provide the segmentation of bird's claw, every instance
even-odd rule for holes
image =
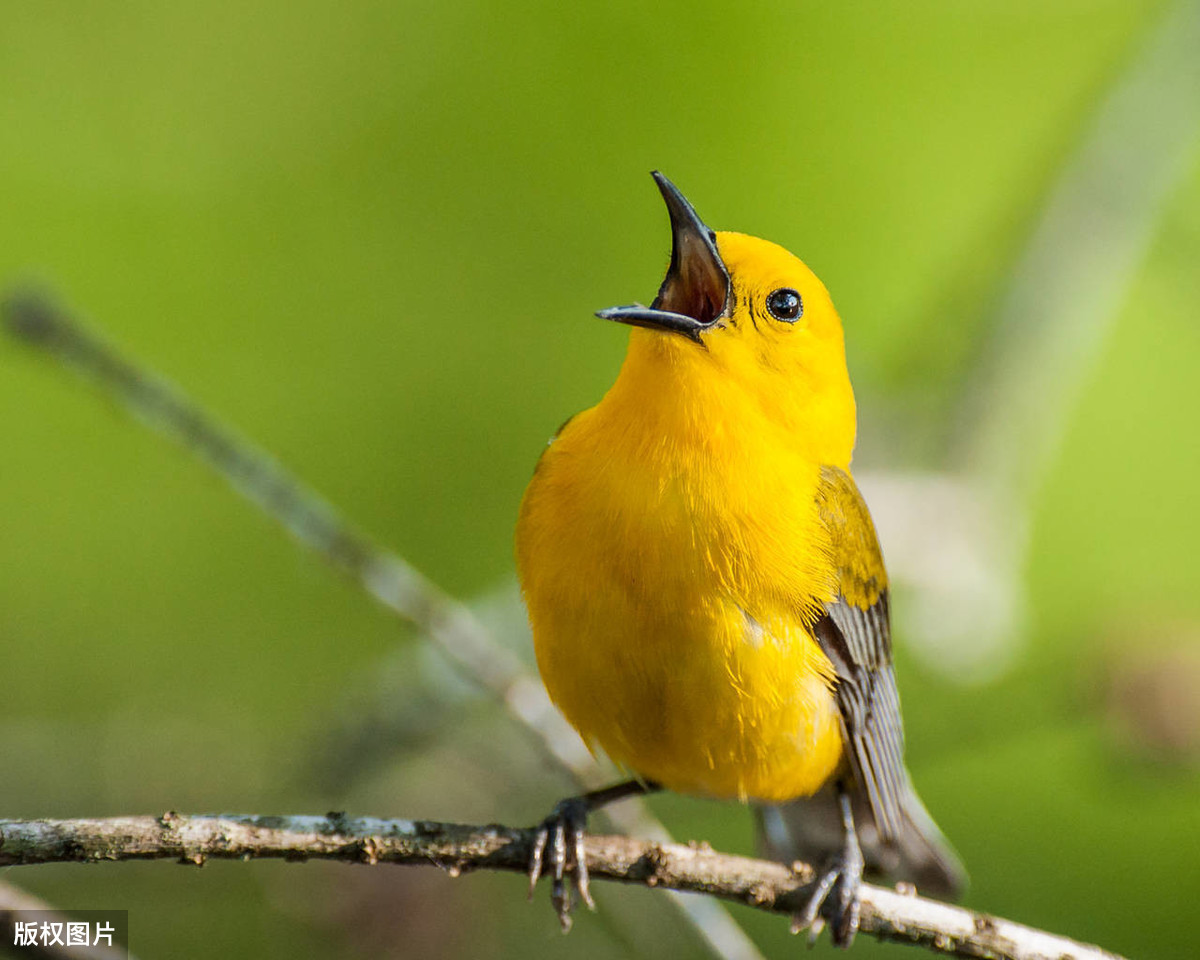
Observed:
[[[529,864],[529,896],[532,900],[537,881],[544,872],[552,877],[551,900],[564,932],[569,931],[572,923],[570,912],[573,906],[572,886],[580,899],[592,910],[595,905],[590,893],[584,843],[589,806],[583,798],[569,798],[558,803],[552,812],[538,827]],[[567,873],[572,874],[573,882],[568,882]]]
[[[803,910],[793,918],[792,933],[798,933],[806,929],[810,932],[809,939],[810,947],[825,924],[822,917],[823,907],[830,920],[831,939],[836,947],[847,948],[851,945],[859,928],[860,916],[859,890],[864,866],[861,854],[856,844],[842,853],[820,877]]]

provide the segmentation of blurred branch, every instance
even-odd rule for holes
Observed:
[[[319,554],[395,615],[420,630],[466,677],[490,694],[517,719],[536,747],[570,774],[577,787],[597,788],[599,768],[581,740],[554,708],[540,683],[509,650],[498,644],[468,608],[448,595],[404,560],[353,528],[328,502],[285,469],[271,455],[221,423],[163,379],[133,362],[44,298],[34,295],[15,295],[4,302],[0,326],[18,340],[54,359],[120,402],[139,421],[196,455],[252,503],[283,526],[298,542]],[[705,901],[675,897],[676,903],[717,955],[728,960],[762,960],[758,949],[728,914]],[[609,816],[620,829],[657,839],[669,840],[669,834],[641,801],[632,801]]]
[[[323,498],[285,470],[273,457],[221,423],[166,382],[124,356],[44,298],[26,295],[10,297],[4,305],[4,327],[12,336],[70,368],[122,403],[136,419],[186,448],[222,476],[248,500],[282,525],[299,543],[317,552],[393,613],[424,632],[462,672],[506,706],[533,734],[537,746],[571,771],[583,771],[592,760],[583,745],[551,705],[541,685],[510,652],[495,644],[470,611],[445,593],[397,555],[381,547],[349,525]]]
[[[454,878],[467,871],[484,869],[526,873],[535,831],[492,825],[483,827],[439,822],[350,818],[336,812],[325,816],[182,816],[170,812],[162,816],[76,820],[0,820],[0,867],[39,863],[171,859],[200,866],[209,858],[244,860],[271,858],[298,861],[321,859],[370,864],[438,865]],[[587,836],[585,847],[590,877],[668,890],[705,894],[771,912],[794,915],[806,901],[816,874],[807,864],[783,864],[714,852],[706,845],[649,843],[621,836]],[[940,954],[997,960],[1120,960],[1116,955],[1071,940],[961,908],[864,883],[861,888],[861,930],[882,939],[921,946]]]
[[[1074,154],[1062,169],[1026,247],[1008,280],[995,320],[995,331],[982,368],[971,378],[972,392],[966,400],[955,459],[983,485],[1025,506],[1042,482],[1084,383],[1128,297],[1173,193],[1196,164],[1200,145],[1200,1],[1180,0],[1170,6],[1111,84]]]
[[[925,664],[960,679],[986,680],[1012,665],[1025,632],[1028,603],[1024,578],[1033,506],[1060,449],[1075,406],[1120,314],[1125,308],[1173,194],[1196,164],[1200,139],[1200,1],[1175,0],[1130,50],[1127,62],[1117,70],[1053,182],[1017,261],[1002,281],[988,339],[959,405],[958,424],[940,474],[859,477],[884,543],[893,580],[914,587],[908,603],[894,607],[900,631],[923,656]]]
[[[68,947],[59,944],[16,947],[0,938],[0,954],[31,960],[137,960],[123,947],[110,947],[102,945],[87,946],[75,945]],[[67,924],[72,918],[67,914],[60,913],[52,905],[8,882],[0,881],[0,929],[10,930],[13,922],[28,918],[21,915],[26,912],[36,911],[45,915],[38,918],[39,922]],[[3,833],[0,831],[0,848],[3,848]]]

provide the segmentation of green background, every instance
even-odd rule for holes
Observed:
[[[445,589],[466,600],[512,589],[511,532],[520,495],[544,441],[567,415],[594,402],[616,375],[626,334],[590,312],[653,295],[667,254],[666,218],[647,171],[665,170],[713,226],[767,236],[800,253],[828,284],[843,315],[862,422],[859,462],[878,470],[939,468],[1017,260],[1066,163],[1166,8],[1149,2],[610,3],[184,3],[5,4],[0,40],[0,282],[45,285],[129,351],[264,446]],[[490,707],[467,699],[357,743],[339,733],[357,717],[440,677],[416,639],[176,448],[141,430],[87,386],[8,341],[0,341],[0,812],[12,818],[184,812],[351,813],[518,824],[536,821],[568,787]],[[926,800],[972,872],[971,906],[1148,959],[1191,955],[1190,907],[1200,895],[1198,746],[1200,387],[1200,167],[1193,161],[1164,210],[1032,504],[1028,631],[1014,667],[985,685],[955,684],[899,647],[912,770]],[[139,957],[704,956],[703,947],[656,893],[600,886],[600,910],[562,938],[546,904],[526,905],[520,878],[336,865],[156,864],[11,868],[0,875],[66,908],[126,908]],[[751,851],[749,814],[734,806],[667,797],[652,803],[676,836]],[[804,949],[779,918],[734,911],[771,957]],[[1178,692],[1182,744],[1154,733],[1163,683]],[[902,955],[863,939],[856,955]]]

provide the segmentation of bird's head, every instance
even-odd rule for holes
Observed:
[[[599,311],[597,316],[635,326],[626,363],[644,375],[657,369],[675,389],[695,392],[715,401],[749,398],[781,424],[803,430],[815,429],[837,438],[830,453],[848,462],[854,436],[854,402],[846,367],[841,322],[823,282],[797,257],[774,243],[739,233],[710,231],[680,191],[661,173],[653,174],[669,210],[673,240],[670,267],[655,299],[648,308],[638,304]]]

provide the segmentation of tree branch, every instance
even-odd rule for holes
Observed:
[[[321,859],[370,864],[388,863],[438,866],[454,877],[474,869],[526,873],[532,848],[534,830],[421,821],[351,818],[339,813],[317,816],[183,816],[169,812],[163,816],[67,820],[0,820],[0,867],[43,863],[170,859],[201,866],[207,859],[282,859],[292,861]],[[715,852],[705,844],[650,843],[620,836],[589,836],[586,840],[587,864],[591,877],[668,890],[705,894],[767,911],[793,915],[805,902],[815,875],[807,864],[788,865]],[[861,889],[862,931],[884,940],[918,945],[945,955],[993,960],[1122,960],[1098,948],[962,908],[864,883]]]

